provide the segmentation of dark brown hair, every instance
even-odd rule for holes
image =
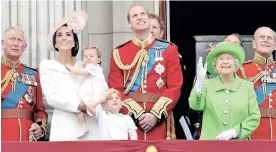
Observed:
[[[71,54],[74,58],[78,53],[79,47],[79,41],[77,35],[72,31],[74,39],[75,44],[73,48],[71,50]],[[53,36],[53,46],[57,45],[56,44],[56,31]],[[54,47],[57,52],[60,51],[55,47]],[[61,26],[66,26],[67,28],[67,24],[65,24]]]

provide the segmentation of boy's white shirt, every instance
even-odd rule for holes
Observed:
[[[96,109],[96,116],[92,115],[88,110],[87,112],[89,115],[98,119],[98,125],[100,132],[100,139],[103,140],[128,140],[129,138],[129,133],[135,130],[137,130],[137,128],[134,122],[130,116],[128,115],[124,115],[120,113],[112,113],[105,110],[100,106],[102,105],[98,105]]]

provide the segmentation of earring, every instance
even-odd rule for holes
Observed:
[[[75,44],[73,44],[73,47],[75,47]]]

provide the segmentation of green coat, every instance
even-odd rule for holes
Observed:
[[[217,135],[218,135],[224,131],[234,128],[237,132],[240,139],[248,139],[252,133],[258,126],[260,122],[260,112],[259,110],[255,92],[252,83],[248,81],[241,79],[235,74],[235,78],[227,88],[225,88],[221,81],[219,76],[209,79],[205,79],[203,83],[203,88],[201,93],[197,93],[194,88],[190,95],[189,100],[189,104],[192,109],[197,110],[203,110],[203,120],[201,132],[200,140],[215,140]],[[241,126],[243,128],[240,130]]]

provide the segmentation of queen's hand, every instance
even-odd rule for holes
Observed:
[[[197,92],[201,92],[203,85],[203,81],[205,78],[207,71],[207,63],[203,64],[205,65],[203,67],[202,57],[200,57],[197,65],[197,77],[195,85],[195,89]]]

